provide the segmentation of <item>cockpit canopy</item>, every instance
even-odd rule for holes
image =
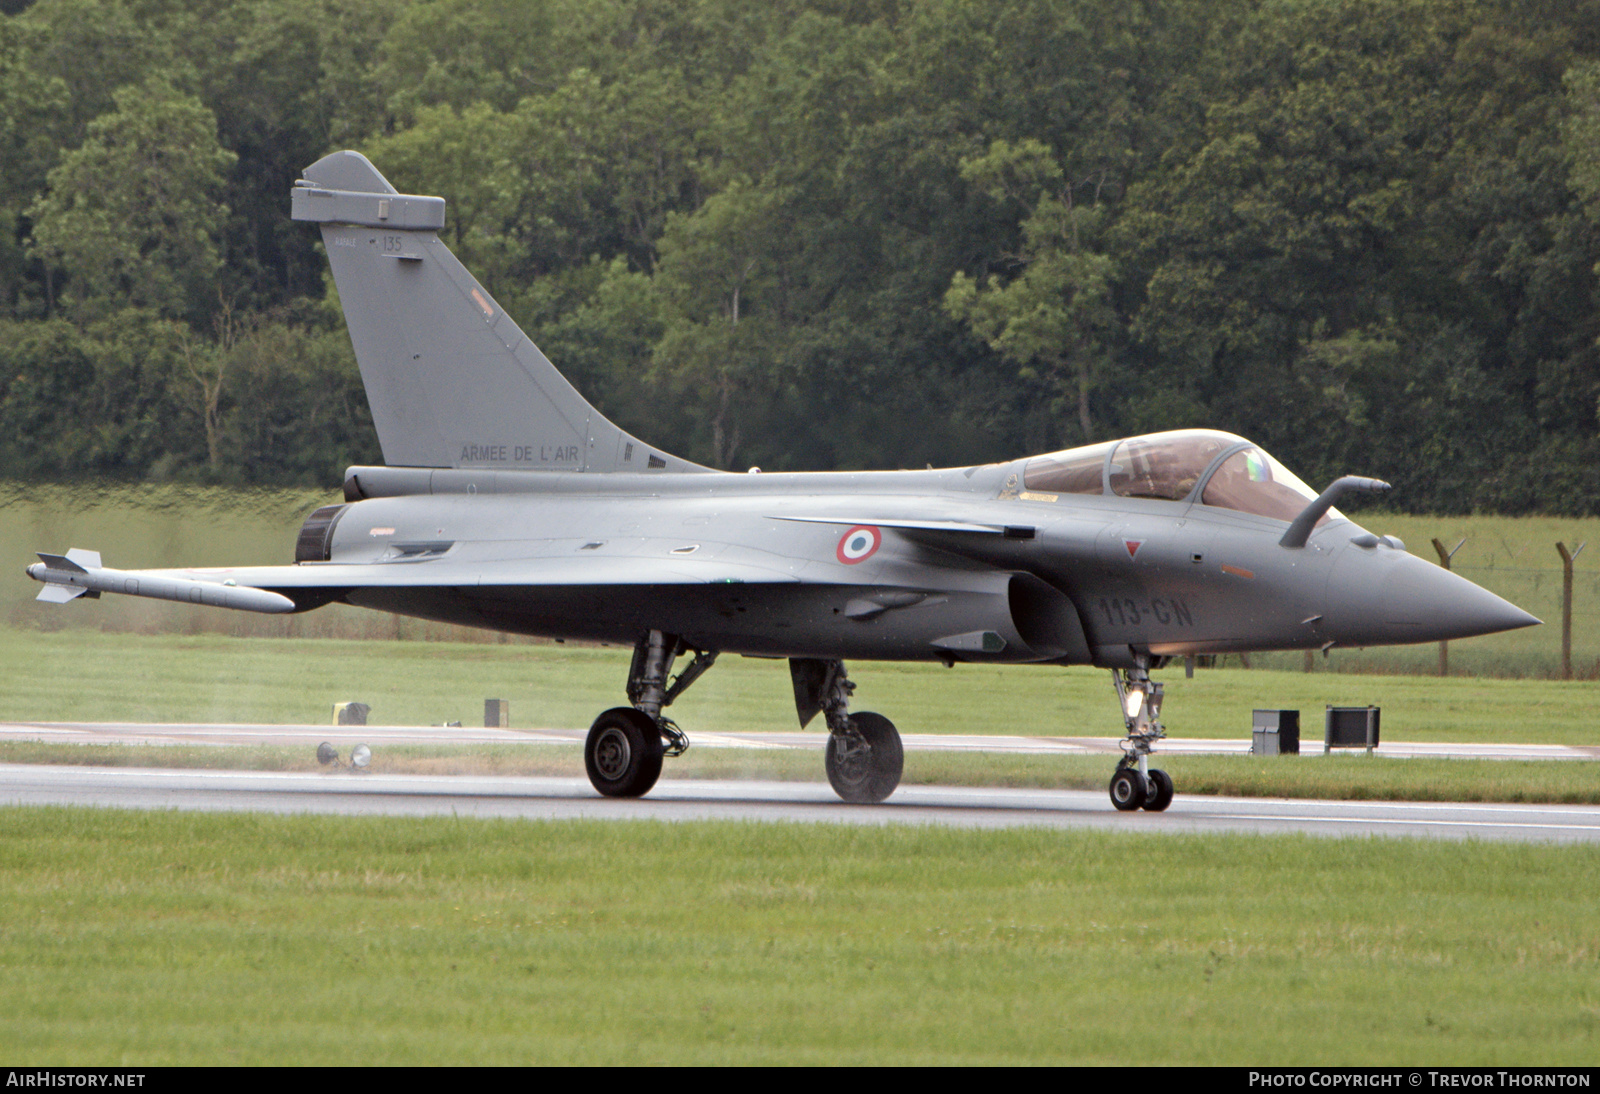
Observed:
[[[1028,461],[1024,471],[1024,488],[1031,492],[1117,496],[1175,501],[1195,500],[1202,504],[1291,522],[1318,495],[1258,446],[1236,435],[1210,430],[1183,430],[1141,436],[1044,455]],[[1343,517],[1335,510],[1330,510],[1318,524]]]

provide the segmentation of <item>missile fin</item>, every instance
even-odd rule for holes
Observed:
[[[85,567],[69,556],[74,553],[81,553],[74,549],[66,556],[42,552],[35,552],[48,569],[71,572],[86,573]],[[97,561],[99,556],[95,555]]]
[[[77,565],[86,569],[100,569],[103,565],[99,551],[73,548],[68,550],[65,557]]]

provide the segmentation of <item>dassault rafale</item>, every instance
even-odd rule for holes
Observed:
[[[1261,448],[1238,436],[1202,429],[1151,434],[990,465],[894,472],[726,473],[695,465],[624,432],[587,403],[440,240],[445,200],[398,193],[363,155],[345,150],[314,163],[292,189],[292,219],[319,224],[386,462],[346,470],[343,503],[316,509],[299,532],[293,565],[211,570],[113,570],[87,549],[41,555],[27,573],[45,585],[38,599],[59,602],[111,592],[261,612],[304,612],[332,602],[514,633],[633,646],[625,704],[599,714],[585,741],[586,772],[602,795],[643,796],[689,740],[665,711],[722,653],[788,660],[800,725],[824,716],[826,776],[847,802],[882,802],[902,777],[903,749],[894,723],[878,713],[852,712],[847,660],[1094,665],[1111,672],[1126,735],[1109,793],[1117,810],[1165,810],[1174,783],[1148,760],[1161,737],[1162,686],[1149,675],[1174,657],[1429,642],[1515,629],[1540,622],[1505,600],[1349,521],[1333,506],[1346,495],[1389,489],[1377,479],[1344,476],[1317,494]]]

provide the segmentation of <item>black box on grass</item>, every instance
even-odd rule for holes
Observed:
[[[1357,707],[1341,707],[1327,706],[1325,716],[1325,751],[1335,748],[1365,748],[1369,750],[1379,746],[1380,708],[1375,706]]]
[[[1297,755],[1299,751],[1299,710],[1275,710],[1255,709],[1252,718],[1252,753],[1256,755]]]

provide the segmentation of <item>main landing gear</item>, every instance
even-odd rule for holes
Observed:
[[[663,711],[716,661],[718,652],[695,650],[693,658],[677,676],[668,680],[675,660],[690,649],[679,636],[651,630],[636,644],[626,689],[631,706],[606,710],[592,725],[585,744],[585,766],[592,785],[604,796],[637,797],[646,794],[658,781],[664,758],[681,755],[690,746],[686,735]],[[854,689],[841,660],[791,659],[791,670],[802,727],[818,713],[823,713],[830,732],[825,751],[825,769],[834,791],[848,803],[880,803],[895,791],[903,773],[903,748],[898,732],[890,720],[872,712],[849,713],[849,699]]]
[[[1153,812],[1165,811],[1171,803],[1174,793],[1173,781],[1164,771],[1147,767],[1153,744],[1166,736],[1158,717],[1163,697],[1163,685],[1150,681],[1148,659],[1140,658],[1134,670],[1111,671],[1128,737],[1120,743],[1124,753],[1111,780],[1109,790],[1112,805],[1120,811],[1135,811],[1141,808]]]
[[[811,662],[822,670],[815,695],[816,704],[824,715],[830,734],[825,751],[825,767],[830,784],[843,801],[861,804],[875,804],[886,800],[897,787],[903,772],[903,747],[897,729],[888,718],[872,712],[848,713],[848,702],[855,686],[848,678],[842,660]],[[802,672],[796,669],[795,677],[798,699]]]
[[[688,738],[663,711],[717,660],[718,651],[694,651],[694,657],[676,678],[668,679],[675,659],[689,650],[678,636],[652,630],[636,643],[626,691],[632,707],[616,707],[601,714],[592,725],[585,744],[585,766],[592,785],[603,795],[615,797],[638,797],[648,792],[658,780],[664,758],[679,756],[689,748]]]

